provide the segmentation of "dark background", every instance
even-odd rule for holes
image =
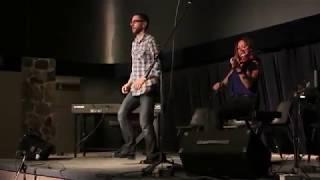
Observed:
[[[130,45],[131,39],[129,23],[130,15],[134,12],[145,12],[150,15],[151,22],[150,31],[157,39],[160,46],[164,45],[173,26],[177,1],[165,0],[161,1],[137,0],[72,0],[68,1],[56,0],[43,1],[35,0],[31,1],[1,1],[1,8],[0,51],[3,56],[16,56],[54,57],[60,62],[78,62],[106,64],[130,63]],[[186,0],[181,0],[178,18],[182,16],[183,12],[188,9],[185,17],[176,32],[176,48],[194,47],[202,44],[256,30],[273,26],[319,13],[318,1],[314,0],[301,1],[295,0],[270,1],[264,0],[258,2],[253,0],[222,1],[208,0],[193,1],[192,5],[188,5]],[[171,49],[168,45],[163,49]]]

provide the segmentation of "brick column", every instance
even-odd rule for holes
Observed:
[[[53,110],[53,106],[55,97],[56,87],[56,70],[55,72],[56,64],[55,59],[49,58],[26,57],[22,59],[23,89],[22,87],[23,122],[24,131],[29,130],[40,135],[44,140],[49,141],[54,137],[55,133]]]

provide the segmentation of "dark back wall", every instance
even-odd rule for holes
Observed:
[[[0,96],[1,101],[0,102],[0,113],[1,117],[0,119],[1,123],[0,130],[0,136],[2,140],[2,143],[0,143],[0,157],[12,158],[15,157],[16,147],[17,149],[18,142],[22,136],[23,131],[22,128],[22,104],[21,100],[22,94],[22,74],[15,72],[0,72],[0,82],[2,85]]]
[[[99,0],[88,1],[84,0],[56,1],[52,0],[46,1],[35,0],[23,2],[24,4],[5,1],[1,1],[1,19],[2,27],[0,31],[0,55],[55,57],[59,61],[68,61],[98,63],[122,63],[130,61],[130,43],[132,38],[130,34],[129,22],[130,16],[133,12],[140,11],[148,13],[151,19],[150,32],[155,35],[160,45],[165,42],[173,26],[176,7],[178,0],[163,0],[159,1],[141,0]],[[258,2],[254,0],[221,1],[217,0],[193,1],[186,16],[177,31],[176,40],[176,47],[180,48],[198,45],[207,42],[279,24],[319,13],[320,9],[320,2],[316,0],[301,1],[297,0],[262,0]],[[187,5],[187,0],[180,0],[179,18]]]
[[[199,44],[240,34],[264,28],[320,13],[320,2],[316,0],[309,0],[305,1],[295,0],[283,0],[279,1],[275,0],[262,0],[258,1],[252,0],[239,0],[231,1],[209,0],[193,0],[191,5],[179,28],[178,28],[176,36],[176,47],[180,48],[198,45]],[[174,23],[175,11],[178,0],[164,0],[160,1],[140,0],[130,0],[131,6],[135,9],[145,11],[149,14],[152,21],[151,30],[155,35],[160,43],[163,44],[171,30]],[[180,4],[179,13],[179,18],[187,5],[187,0],[181,0]]]

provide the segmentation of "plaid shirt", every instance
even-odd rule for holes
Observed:
[[[144,35],[140,41],[136,37],[132,43],[132,48],[131,52],[132,60],[132,70],[131,72],[129,81],[133,82],[138,79],[142,77],[145,77],[145,75],[150,67],[150,66],[155,60],[155,58],[158,54],[158,49],[155,40],[155,38],[149,34],[144,34]],[[138,90],[131,88],[132,95],[134,96],[138,96],[146,93],[150,91],[151,90],[153,85],[157,84],[159,81],[160,69],[159,62],[156,62],[151,71],[146,81],[140,89]]]

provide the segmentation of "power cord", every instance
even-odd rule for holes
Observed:
[[[102,123],[104,121],[105,115],[106,114],[102,114],[102,116],[100,120],[93,130],[80,140],[78,144],[76,145],[79,146],[84,142],[93,134],[94,134],[94,133],[97,129]]]

